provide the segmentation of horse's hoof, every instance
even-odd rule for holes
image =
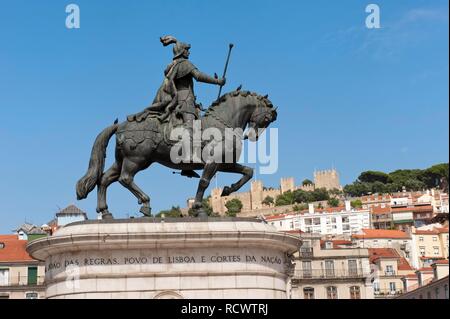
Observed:
[[[201,218],[207,218],[208,216],[207,212],[202,208],[200,208],[195,210],[194,217]]]
[[[108,212],[104,213],[102,213],[102,220],[110,220],[114,219],[112,214]]]
[[[231,194],[231,188],[227,186],[225,186],[222,192],[221,197],[228,196]]]
[[[152,217],[151,210],[152,209],[148,206],[142,206],[140,209],[140,214],[141,212],[144,216],[145,217]]]

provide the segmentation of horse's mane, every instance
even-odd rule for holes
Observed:
[[[269,100],[267,94],[266,96],[262,96],[254,92],[253,92],[237,89],[237,90],[227,93],[223,95],[218,99],[212,103],[212,104],[207,110],[204,115],[206,117],[212,113],[214,113],[217,107],[227,101],[229,98],[234,97],[240,96],[244,97],[251,96],[256,98],[264,103],[268,107],[273,108],[273,103]]]

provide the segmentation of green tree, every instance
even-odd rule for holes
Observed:
[[[448,163],[441,163],[443,164],[438,164],[431,167],[423,171],[420,177],[420,180],[425,183],[428,188],[432,188],[441,187],[443,183],[447,183],[444,185],[448,185],[449,177],[449,167]]]
[[[293,210],[296,212],[301,211],[308,209],[308,204],[296,204],[293,206]]]
[[[358,200],[351,201],[351,207],[356,208],[362,208],[362,207],[363,204],[361,200],[357,199]]]
[[[330,190],[327,192],[331,195],[335,196],[342,195],[343,192],[340,190],[336,188],[334,188]]]
[[[237,214],[241,212],[243,205],[241,201],[239,199],[235,198],[230,200],[225,204],[225,206],[227,209],[227,210],[226,214],[231,217],[236,217]]]
[[[358,178],[359,181],[363,183],[373,183],[378,181],[384,184],[391,182],[391,177],[387,174],[383,172],[377,171],[364,171],[366,172],[362,172]]]
[[[262,204],[269,206],[274,204],[274,198],[270,196],[266,196],[264,200],[263,199]]]
[[[330,197],[328,191],[327,192],[326,188],[319,188],[321,189],[316,189],[312,192],[313,198],[314,196],[314,201],[324,201],[330,199]]]
[[[181,210],[179,206],[171,206],[173,207],[169,210],[164,210],[159,212],[155,217],[162,217],[163,213],[165,217],[172,218],[176,218],[183,217],[182,214]]]
[[[290,205],[294,203],[294,194],[290,191],[288,191],[276,197],[275,206],[281,206]]]
[[[210,204],[210,200],[211,196],[207,196],[209,197],[203,199],[202,201],[202,205],[203,211],[204,209],[208,216],[215,217],[220,215],[218,214],[213,212],[212,208]],[[195,212],[191,209],[189,209],[188,214],[191,216],[195,216]]]
[[[339,201],[337,198],[330,198],[327,202],[328,206],[333,207],[338,207],[340,202]]]
[[[310,179],[307,179],[303,180],[302,184],[303,186],[308,185],[313,185],[314,184]]]

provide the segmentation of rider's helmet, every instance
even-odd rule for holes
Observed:
[[[178,58],[178,57],[182,56],[185,50],[189,50],[191,47],[191,45],[186,43],[181,42],[172,36],[165,36],[160,38],[160,40],[164,46],[167,46],[171,44],[175,44],[173,47],[173,51],[174,59]]]

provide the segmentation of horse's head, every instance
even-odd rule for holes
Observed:
[[[244,138],[247,139],[247,138],[251,141],[257,141],[259,137],[269,125],[277,119],[277,108],[275,108],[270,100],[269,100],[267,95],[263,97],[258,95],[258,100],[259,102],[257,106],[254,110],[250,118],[248,125],[248,132]]]

